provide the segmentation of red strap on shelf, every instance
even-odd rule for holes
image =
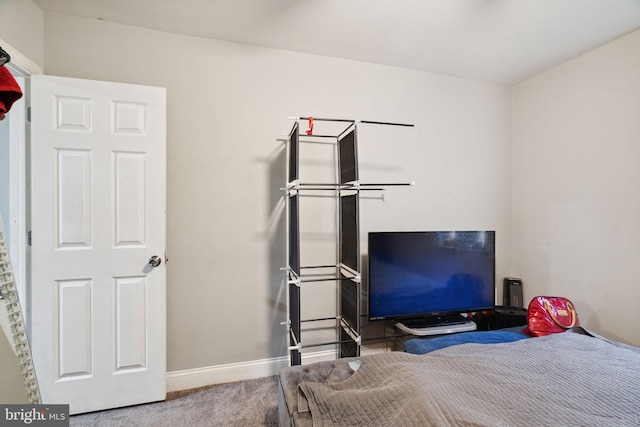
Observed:
[[[308,119],[309,125],[309,129],[305,131],[307,135],[312,135],[313,131],[313,124],[314,120],[313,117],[309,117]]]

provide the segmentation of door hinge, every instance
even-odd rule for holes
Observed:
[[[32,246],[32,232],[30,229],[27,233],[27,242],[29,246]]]

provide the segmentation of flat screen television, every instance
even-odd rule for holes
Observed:
[[[495,231],[426,231],[422,232],[372,232],[368,234],[369,278],[368,303],[370,320],[393,319],[406,324],[411,323],[413,327],[425,327],[467,321],[461,314],[469,312],[495,309]]]

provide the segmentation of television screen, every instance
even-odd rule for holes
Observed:
[[[368,234],[369,278],[369,319],[415,318],[443,317],[467,312],[491,309],[495,306],[494,297],[495,275],[495,231],[436,231],[432,232],[373,232]]]

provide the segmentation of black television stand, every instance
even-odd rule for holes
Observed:
[[[412,322],[407,322],[407,325],[401,321],[396,322],[396,327],[404,332],[412,335],[421,336],[441,335],[472,331],[477,329],[476,323],[471,320],[466,319],[462,321],[449,323],[438,323],[431,325],[412,324]]]

